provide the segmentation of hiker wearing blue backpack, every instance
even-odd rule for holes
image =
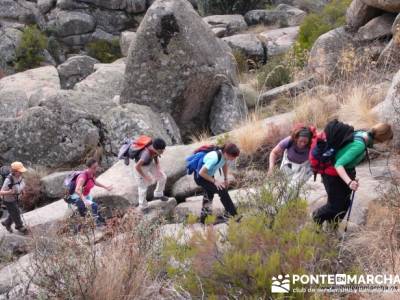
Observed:
[[[169,198],[164,195],[164,191],[167,179],[167,175],[162,170],[159,162],[159,158],[165,150],[166,144],[164,140],[160,138],[156,138],[147,143],[141,143],[147,145],[140,148],[135,155],[136,164],[135,165],[135,174],[138,185],[138,196],[139,208],[143,212],[148,211],[147,194],[148,188],[155,180],[157,184],[154,193],[154,199],[159,199],[166,202]]]
[[[228,179],[228,166],[227,162],[235,160],[239,156],[240,152],[239,148],[235,144],[229,143],[220,148],[210,145],[201,147],[195,151],[195,153],[186,159],[187,163],[187,170],[188,174],[194,174],[194,179],[197,185],[203,188],[204,192],[200,220],[200,222],[204,224],[206,219],[212,212],[212,202],[215,194],[218,194],[223,205],[226,211],[227,216],[233,216],[237,215],[236,209],[228,192],[228,188],[229,184]],[[224,181],[219,181],[215,179],[215,174],[219,169],[223,169]]]
[[[310,153],[310,162],[315,175],[321,174],[323,183],[328,196],[327,203],[313,212],[313,219],[318,225],[322,225],[326,221],[334,225],[334,229],[342,221],[351,205],[354,198],[354,194],[359,187],[359,182],[356,178],[356,172],[355,168],[366,158],[368,159],[368,153],[367,149],[377,143],[383,143],[393,138],[393,133],[390,125],[381,123],[376,125],[367,131],[363,130],[355,131],[353,127],[335,120],[327,124],[323,132],[318,135],[313,143]]]
[[[87,168],[83,171],[74,172],[69,175],[66,180],[69,191],[68,190],[69,195],[66,199],[67,203],[70,203],[76,205],[81,216],[84,217],[87,211],[87,206],[90,206],[97,225],[101,225],[105,223],[104,219],[99,212],[98,205],[93,199],[93,197],[89,194],[93,187],[97,186],[105,189],[109,191],[112,191],[112,186],[106,186],[100,183],[96,179],[96,174],[99,166],[96,159],[91,158],[87,161],[86,166]]]

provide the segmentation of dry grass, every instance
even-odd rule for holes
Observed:
[[[207,144],[212,142],[212,138],[211,134],[208,130],[205,130],[198,132],[189,137],[190,142],[196,144]]]
[[[333,94],[329,95],[323,93],[319,93],[313,94],[307,93],[298,97],[295,101],[294,110],[295,114],[294,121],[296,123],[312,124],[318,128],[324,128],[327,122],[337,116],[337,112],[339,105],[337,97]]]
[[[276,29],[278,27],[274,26],[267,26],[263,24],[259,24],[257,25],[251,26],[247,29],[241,33],[248,33],[259,34],[268,31],[272,29]]]
[[[338,114],[339,119],[354,126],[356,128],[369,128],[377,123],[377,118],[376,114],[372,110],[377,104],[383,100],[384,96],[384,92],[381,89],[378,93],[374,93],[368,86],[364,85],[356,85],[354,86],[350,86],[342,95],[342,99],[340,107]]]
[[[43,190],[41,182],[41,178],[49,174],[49,171],[44,168],[38,167],[29,170],[24,174],[24,180],[26,185],[24,191],[24,193],[20,196],[21,204],[24,209],[29,211],[34,209],[41,204],[45,203],[45,197],[43,193]]]

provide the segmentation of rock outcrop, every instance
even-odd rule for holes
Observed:
[[[190,135],[196,130],[206,127],[208,122],[208,116],[214,97],[223,83],[228,83],[236,86],[238,82],[235,63],[229,47],[217,39],[209,27],[198,15],[187,1],[157,0],[149,9],[137,32],[136,41],[129,51],[123,91],[120,99],[121,103],[135,103],[150,106],[154,111],[170,113],[180,128],[184,137]]]

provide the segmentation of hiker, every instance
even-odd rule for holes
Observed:
[[[194,175],[194,179],[197,185],[203,188],[204,193],[201,213],[200,222],[204,224],[206,219],[212,212],[212,202],[215,194],[218,194],[225,209],[225,217],[238,215],[236,209],[228,192],[228,188],[229,184],[228,179],[228,161],[234,161],[239,156],[240,152],[239,148],[234,143],[229,143],[220,148],[212,148],[206,149],[208,146],[197,149],[192,157],[196,157],[196,153],[198,155],[199,163],[195,170],[193,170]],[[219,181],[215,179],[215,173],[222,168],[224,177],[224,181]],[[187,159],[190,161],[191,157]]]
[[[80,214],[82,217],[86,216],[87,208],[85,207],[90,206],[97,225],[101,225],[105,223],[104,219],[99,212],[98,204],[94,201],[92,195],[91,197],[90,192],[94,186],[100,187],[110,191],[112,190],[112,186],[106,186],[100,183],[96,179],[96,173],[99,166],[97,160],[92,158],[87,161],[86,166],[87,168],[76,177],[76,183],[75,192],[69,196],[67,202],[76,205]]]
[[[157,183],[153,199],[159,199],[163,201],[168,201],[168,197],[164,196],[164,191],[167,178],[166,174],[161,169],[159,159],[165,150],[166,144],[164,140],[160,138],[155,138],[139,151],[136,156],[137,157],[137,161],[135,165],[135,175],[138,182],[138,192],[139,208],[144,212],[148,211],[147,194],[148,187],[156,180]]]
[[[315,133],[315,129],[312,127],[308,127],[301,125],[297,125],[292,131],[291,135],[280,141],[271,152],[269,158],[269,163],[268,176],[272,175],[274,169],[279,158],[282,158],[280,168],[287,177],[289,178],[290,186],[297,188],[307,181],[312,176],[312,172],[309,161],[309,154],[312,138]]]
[[[393,138],[393,133],[390,125],[382,123],[376,125],[367,131],[362,130],[356,131],[350,126],[334,120],[328,124],[322,134],[326,141],[325,151],[323,155],[328,156],[331,152],[333,157],[333,162],[322,162],[317,160],[319,148],[312,148],[310,156],[311,164],[315,171],[322,175],[322,181],[328,196],[327,203],[323,206],[313,212],[313,220],[320,226],[326,221],[334,225],[334,229],[341,222],[345,215],[351,204],[351,194],[355,192],[359,187],[359,183],[356,177],[356,172],[355,167],[361,163],[368,155],[367,148],[372,147],[374,143],[383,143]]]
[[[22,221],[18,203],[19,196],[22,194],[25,187],[25,183],[23,179],[23,175],[27,170],[21,162],[13,162],[11,165],[10,173],[4,181],[0,194],[3,198],[4,202],[9,214],[8,218],[0,223],[11,233],[13,232],[11,225],[15,222],[15,229],[22,233],[27,233],[27,230]]]

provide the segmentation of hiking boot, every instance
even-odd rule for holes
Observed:
[[[148,213],[150,210],[149,206],[139,206],[139,210],[144,214]]]
[[[7,225],[4,220],[3,222],[2,220],[1,225],[3,225],[9,233],[13,233],[13,231],[11,227],[11,225]]]
[[[154,197],[154,200],[160,200],[164,202],[168,201],[170,199],[166,196],[162,196],[158,197]]]
[[[228,218],[224,216],[217,216],[217,217],[214,223],[212,224],[214,225],[223,224],[221,223],[226,223],[228,220]]]

